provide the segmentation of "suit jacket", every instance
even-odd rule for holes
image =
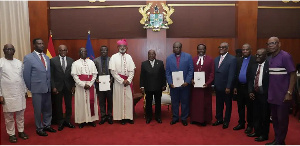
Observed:
[[[269,79],[269,62],[270,61],[266,60],[264,65],[263,72],[262,86],[263,90],[263,94],[266,96],[263,96],[267,98],[268,96]],[[250,79],[248,83],[248,92],[251,93],[255,93],[254,86],[254,81],[255,79],[258,66],[258,63],[256,63],[252,65],[251,70]]]
[[[97,77],[97,79],[99,75],[103,75],[99,73],[102,73],[102,57],[100,57],[102,56],[98,57],[93,60],[97,69],[98,72]],[[107,71],[106,75],[110,75],[111,82],[112,80],[113,82],[113,77],[110,72],[109,67],[110,56],[109,58],[107,55],[106,61]],[[99,83],[96,83],[95,81],[95,87],[97,90],[98,92],[99,90]],[[112,83],[111,85],[111,90],[112,88]]]
[[[235,88],[237,88],[239,81],[239,76],[243,61],[244,57],[242,58],[237,58],[237,65],[236,65],[237,67],[235,77]],[[247,82],[248,82],[250,78],[251,70],[252,65],[256,63],[255,58],[255,56],[250,55],[250,58],[248,66],[247,65],[246,78]]]
[[[181,52],[180,58],[179,69],[177,66],[176,57],[174,53],[168,56],[166,62],[166,76],[168,84],[173,84],[172,77],[172,72],[177,71],[183,71],[184,81],[185,82],[191,84],[191,81],[193,77],[193,71],[194,73],[193,65],[193,61],[191,55],[187,53],[183,52]]]
[[[141,66],[140,83],[140,87],[144,87],[145,91],[158,91],[162,90],[162,87],[166,86],[166,81],[165,70],[164,66],[163,61],[159,60],[156,59],[154,65],[153,69],[149,60],[143,61]]]
[[[218,67],[220,58],[220,56],[216,57],[214,61],[215,65],[215,70],[214,85],[216,90],[219,91],[225,91],[226,88],[232,89],[234,86],[234,81],[236,69],[236,57],[233,56],[228,53],[220,65],[220,67]]]
[[[68,57],[66,57],[66,60],[67,64],[65,72],[63,70],[61,64],[60,58],[58,55],[50,60],[51,70],[51,89],[56,88],[59,92],[63,90],[64,85],[66,85],[67,89],[70,91],[72,87],[75,87],[75,83],[73,78],[71,75],[71,68],[72,64],[74,61],[72,58]]]
[[[32,52],[24,57],[24,64],[23,77],[26,85],[29,90],[33,93],[46,93],[51,92],[51,86],[50,79],[51,81],[50,65],[50,61],[48,56],[44,55],[47,65],[47,71],[46,69],[38,55],[34,52]]]

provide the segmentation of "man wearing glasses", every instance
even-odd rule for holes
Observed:
[[[217,126],[218,125],[223,124],[223,129],[224,129],[228,128],[231,116],[232,106],[232,100],[233,84],[236,68],[236,57],[233,56],[228,53],[229,46],[228,43],[224,42],[220,44],[219,48],[219,52],[220,56],[216,57],[214,61],[215,65],[215,74],[214,83],[216,94],[216,114],[215,118],[218,120],[213,124],[213,126]],[[224,101],[226,105],[226,107],[224,120],[223,122],[223,117]]]
[[[273,126],[275,133],[275,139],[272,143],[267,143],[267,145],[277,145],[275,144],[283,145],[285,144],[285,140],[288,128],[289,118],[289,109],[291,104],[292,98],[292,94],[293,90],[296,80],[296,70],[292,58],[290,54],[280,49],[281,43],[277,37],[272,37],[268,39],[267,47],[268,45],[268,50],[271,54],[269,61],[269,82],[268,97],[268,101],[270,105],[272,118]]]

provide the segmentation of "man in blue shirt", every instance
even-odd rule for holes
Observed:
[[[247,106],[247,124],[248,122],[247,128],[245,131],[246,134],[251,137],[256,136],[249,134],[252,132],[253,126],[253,101],[249,99],[248,88],[248,84],[250,73],[251,66],[255,63],[255,57],[251,55],[251,46],[247,43],[243,45],[242,50],[242,58],[237,58],[237,66],[234,92],[237,96],[237,100],[239,117],[238,125],[237,126],[233,128],[233,130],[237,130],[244,129],[246,121],[245,120],[245,106]]]

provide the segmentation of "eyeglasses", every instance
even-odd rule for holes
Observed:
[[[2,50],[8,51],[12,51],[16,49],[13,48],[6,48]]]
[[[280,42],[269,42],[271,43],[266,43],[267,46],[271,45],[275,45],[279,43]]]
[[[226,46],[220,46],[217,48],[222,49],[224,49],[228,47]]]

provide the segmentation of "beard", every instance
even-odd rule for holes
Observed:
[[[123,49],[119,49],[120,54],[121,53],[125,53],[126,51],[126,49],[121,50]]]

